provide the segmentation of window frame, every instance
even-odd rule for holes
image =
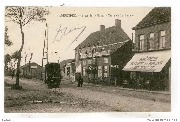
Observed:
[[[139,49],[140,51],[144,50],[145,35],[143,34],[142,33],[139,37]],[[141,39],[141,36],[143,36],[143,39]]]
[[[108,66],[104,66],[103,71],[103,75],[104,77],[108,77]],[[105,67],[106,67],[106,68],[105,69]],[[105,74],[106,74],[106,75],[105,76]]]
[[[98,77],[102,77],[102,66],[98,66]]]
[[[103,63],[109,63],[109,58],[105,57],[107,58],[103,58]]]
[[[83,76],[86,76],[86,68],[84,66],[82,71],[84,72],[82,72]]]
[[[92,64],[92,59],[88,59],[87,63],[90,64]]]
[[[83,65],[86,65],[86,63],[87,65],[86,60],[81,61],[83,62]]]
[[[159,49],[164,49],[165,48],[166,38],[166,31],[165,30],[161,30],[160,32],[159,41]],[[162,33],[162,32],[164,32],[163,36]]]
[[[154,48],[154,38],[155,34],[156,33],[152,32],[150,34],[149,32],[148,39],[148,50],[153,50]],[[151,34],[153,34],[153,37],[151,37]]]

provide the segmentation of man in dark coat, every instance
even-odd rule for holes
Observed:
[[[81,77],[80,75],[77,79],[78,83],[78,87],[80,87],[80,83]]]
[[[80,87],[82,87],[83,83],[83,78],[81,76],[80,81]]]
[[[15,70],[13,70],[11,75],[12,77],[13,80],[15,74]]]
[[[80,75],[78,79],[77,78],[78,82],[78,87],[82,87],[83,81],[83,79]]]

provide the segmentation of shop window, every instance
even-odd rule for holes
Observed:
[[[79,58],[77,53],[77,59],[79,59],[83,58],[82,53],[80,51],[79,56]]]
[[[103,73],[104,77],[108,77],[108,66],[104,66],[104,72]]]
[[[88,61],[88,64],[92,64],[92,60],[90,58]]]
[[[108,58],[104,58],[103,61],[104,59],[104,63],[108,63]]]
[[[154,33],[150,33],[149,35],[148,44],[148,49],[152,50],[154,46]]]
[[[165,31],[160,31],[160,36],[159,43],[159,47],[160,49],[165,48]]]
[[[96,59],[94,57],[92,60],[93,65],[94,64],[96,64]]]
[[[139,40],[139,50],[144,50],[144,35],[140,35]]]
[[[86,69],[87,68],[83,67],[83,76],[87,75],[86,74]]]
[[[98,66],[98,77],[102,77],[102,66]]]
[[[70,75],[70,67],[67,67],[67,75]]]
[[[86,60],[83,60],[83,65],[86,65]]]

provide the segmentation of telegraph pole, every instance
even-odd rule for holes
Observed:
[[[48,26],[46,22],[45,36],[43,49],[43,53],[42,64],[42,77],[41,77],[43,81],[43,74],[44,72],[46,76],[46,71],[45,73],[43,69],[44,63],[44,59],[46,59],[47,61],[46,65],[47,64],[48,64]],[[45,75],[45,79],[46,81],[46,77]],[[46,51],[45,52],[45,50],[46,50]],[[45,53],[46,53],[46,54],[45,55]]]
[[[46,22],[47,34],[47,65],[48,63],[48,26]]]

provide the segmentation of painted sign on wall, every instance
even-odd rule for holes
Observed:
[[[133,56],[133,57],[123,69],[123,70],[128,71],[135,71],[152,72],[160,72],[165,65],[168,61],[170,58],[170,50],[166,50],[168,51],[151,52],[143,53],[138,53]]]

